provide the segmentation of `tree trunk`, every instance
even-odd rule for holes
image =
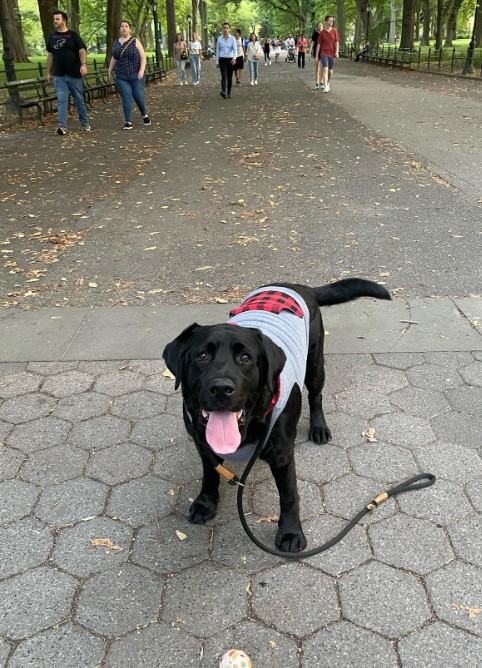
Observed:
[[[168,53],[173,54],[173,46],[175,41],[176,35],[176,13],[174,0],[166,0],[166,11],[167,31],[168,35],[167,40],[167,49]]]
[[[208,19],[207,14],[207,4],[206,0],[200,0],[199,8],[200,14],[200,18],[202,34],[201,41],[204,49],[207,49],[209,45]]]
[[[337,30],[338,32],[340,45],[345,44],[346,40],[345,17],[344,4],[345,6],[345,0],[337,0]]]
[[[408,49],[413,47],[414,18],[414,8],[415,4],[414,0],[404,0],[403,5],[402,28],[400,43],[400,49]]]
[[[69,27],[80,35],[80,15],[79,0],[71,0],[71,4],[69,22]]]
[[[191,0],[192,10],[192,32],[194,32],[199,33],[198,24],[199,2],[199,0]],[[198,33],[198,37],[199,39],[199,35]]]
[[[119,34],[119,26],[122,19],[122,0],[107,0],[107,22],[106,45],[106,64],[109,63],[111,56],[113,43]]]
[[[482,46],[482,7],[479,7],[479,10],[477,16],[477,23],[475,27],[475,47],[477,48],[481,48]]]
[[[435,36],[436,40],[435,47],[438,51],[442,46],[443,34],[443,29],[444,7],[443,0],[437,0],[437,6],[436,29]]]
[[[24,37],[20,13],[17,0],[11,0],[5,4],[8,12],[8,18],[7,22],[10,27],[11,25],[10,44],[15,62],[29,62],[28,52]]]
[[[450,47],[452,46],[452,42],[456,37],[457,21],[458,13],[462,4],[463,0],[452,0],[447,10],[446,15],[447,19],[446,30],[447,28],[445,46]]]
[[[38,0],[39,13],[44,38],[46,41],[48,37],[53,31],[53,14],[57,6],[57,0]]]
[[[423,18],[423,30],[420,44],[423,46],[429,46],[430,34],[431,13],[430,10],[430,0],[422,0]]]

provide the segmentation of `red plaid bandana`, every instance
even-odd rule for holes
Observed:
[[[278,314],[282,311],[286,310],[303,319],[303,312],[297,301],[290,296],[279,291],[272,290],[268,290],[252,296],[247,299],[238,307],[230,311],[230,316],[232,317],[240,313],[253,310],[263,310]]]

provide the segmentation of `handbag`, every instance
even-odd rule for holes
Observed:
[[[189,54],[185,49],[185,51],[181,53],[180,59],[186,61],[189,59]]]

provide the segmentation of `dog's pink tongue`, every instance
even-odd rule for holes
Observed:
[[[236,412],[220,411],[210,412],[206,429],[206,440],[213,450],[218,454],[230,454],[236,451],[241,442],[241,435],[238,426],[237,416]]]

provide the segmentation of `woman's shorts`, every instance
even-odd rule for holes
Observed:
[[[233,68],[234,71],[240,70],[244,69],[244,56],[240,56],[236,58],[236,63]]]

